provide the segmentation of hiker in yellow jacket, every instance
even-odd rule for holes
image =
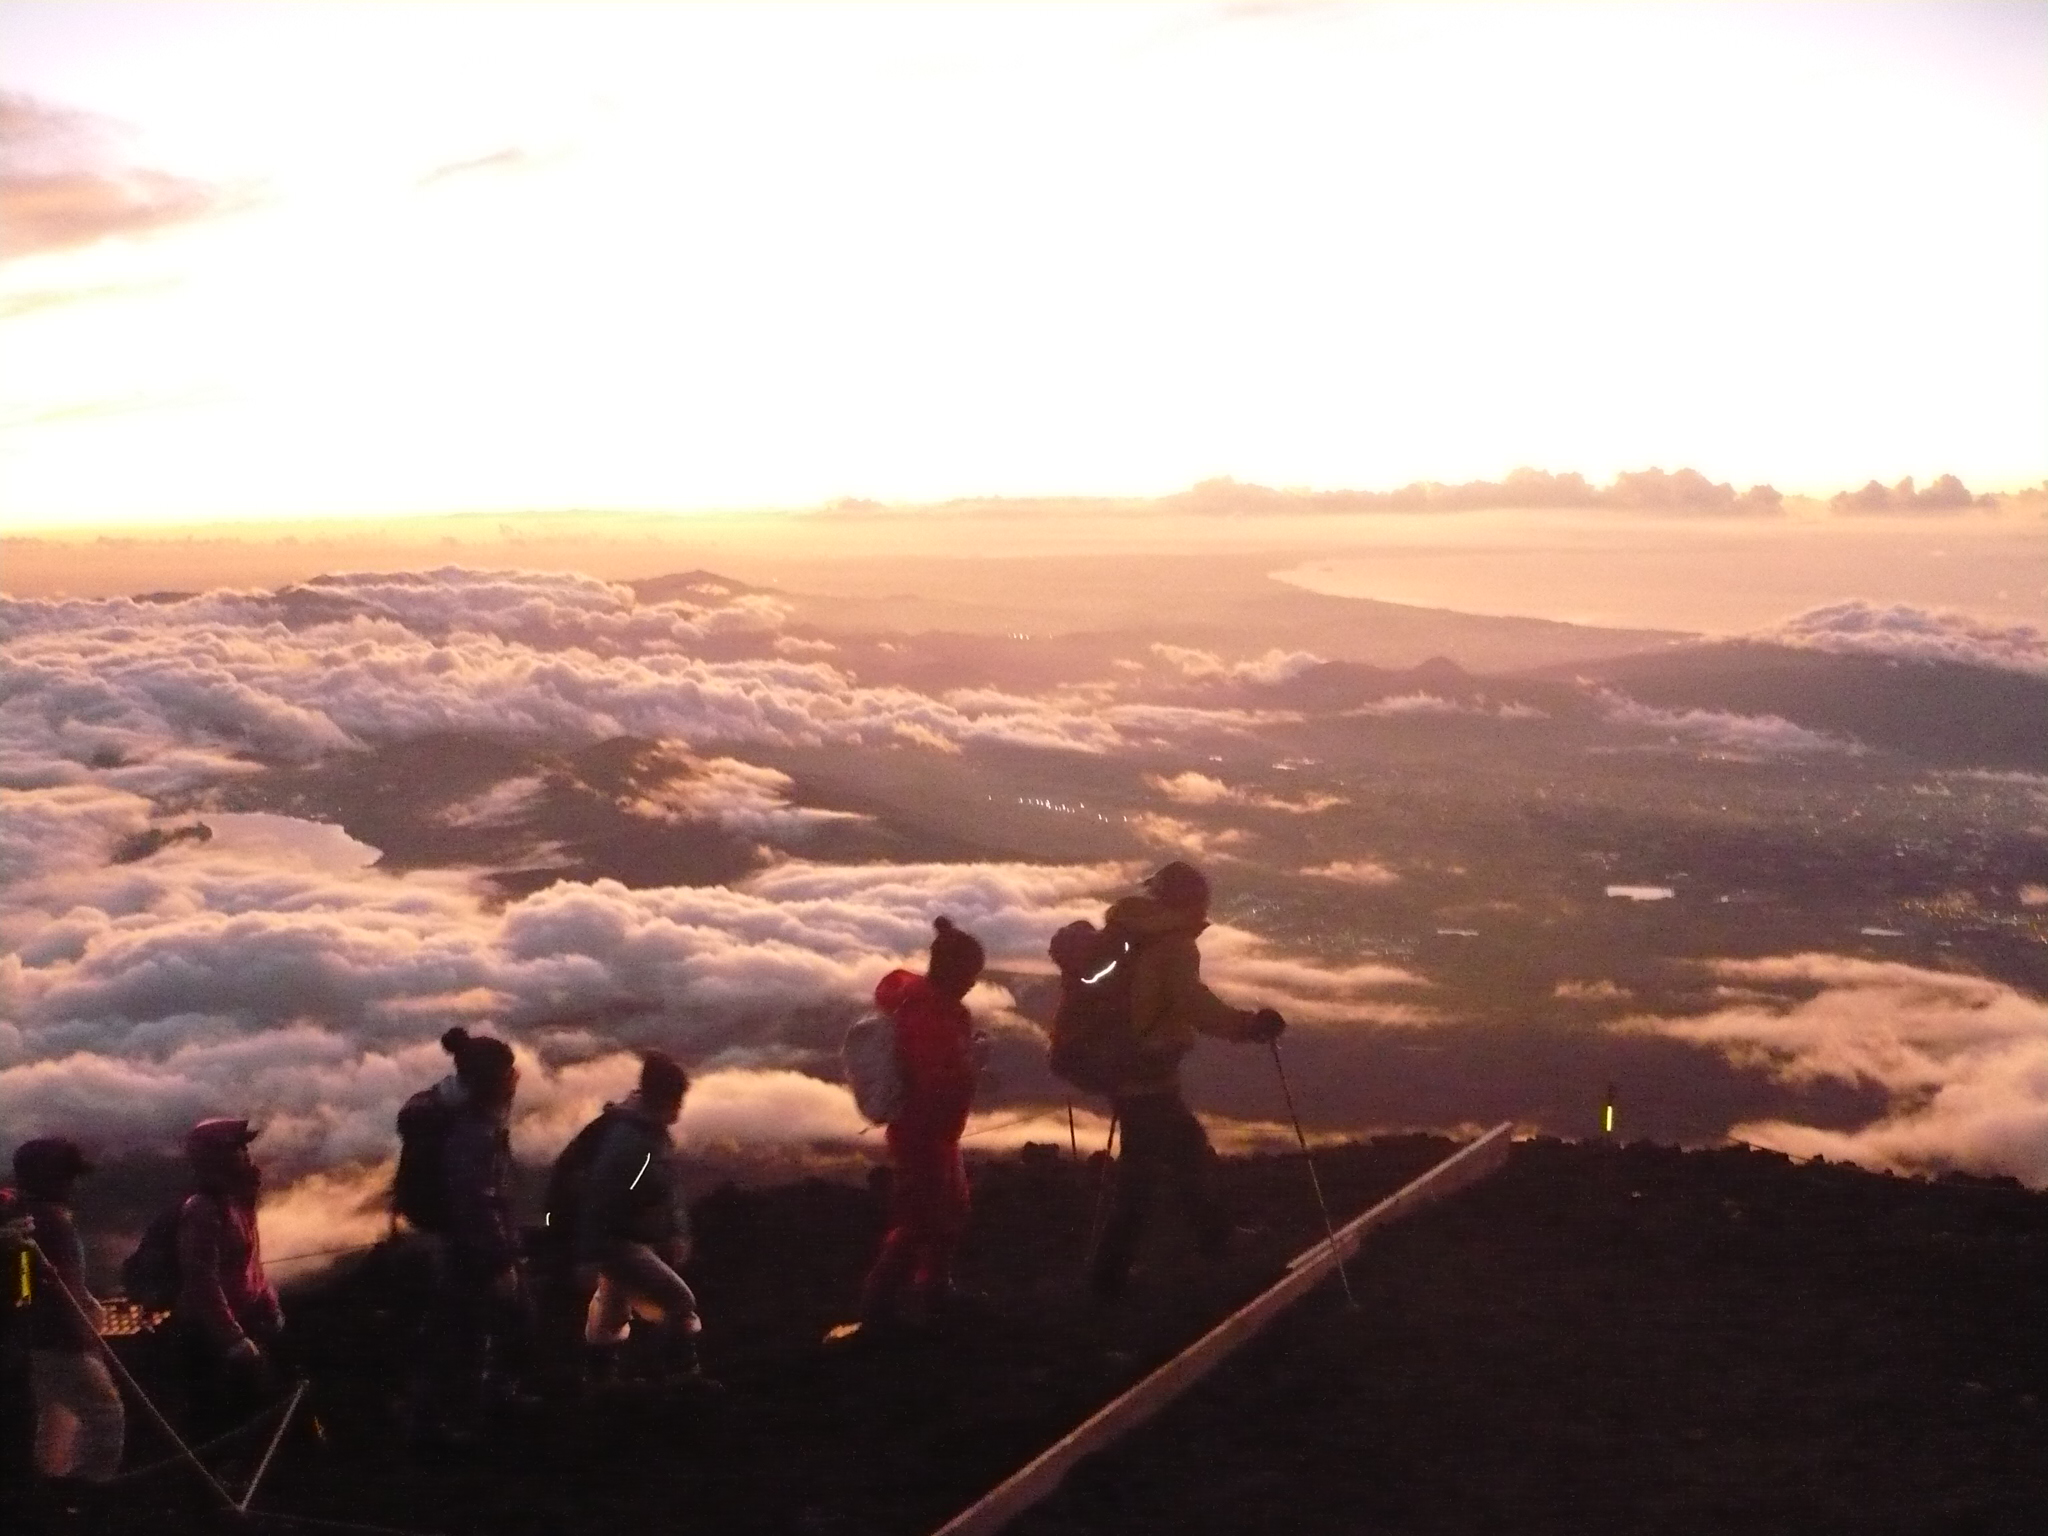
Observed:
[[[1220,999],[1200,980],[1197,937],[1208,925],[1210,882],[1194,866],[1175,860],[1144,881],[1143,894],[1118,900],[1106,912],[1105,927],[1126,933],[1136,944],[1131,999],[1131,1028],[1136,1048],[1134,1064],[1121,1075],[1110,1096],[1122,1139],[1111,1209],[1090,1264],[1089,1287],[1098,1299],[1113,1300],[1124,1292],[1139,1233],[1161,1188],[1170,1189],[1184,1207],[1203,1257],[1219,1257],[1228,1241],[1229,1225],[1212,1192],[1213,1151],[1202,1126],[1181,1098],[1178,1067],[1199,1033],[1246,1044],[1273,1042],[1286,1026],[1276,1010],[1239,1010]]]

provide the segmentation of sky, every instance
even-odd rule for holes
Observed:
[[[672,511],[991,495],[1168,493],[1213,476],[1318,488],[1494,477],[1523,464],[1602,477],[1655,464],[1802,493],[1953,471],[1975,488],[2018,488],[2048,476],[2048,4],[959,6],[0,3],[0,518],[14,530],[134,523],[591,508]]]

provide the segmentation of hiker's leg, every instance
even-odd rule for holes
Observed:
[[[672,1266],[649,1245],[636,1243],[619,1244],[605,1272],[622,1286],[635,1315],[663,1322],[668,1328],[694,1333],[699,1309],[693,1291]]]
[[[1144,1095],[1115,1100],[1113,1105],[1123,1142],[1111,1175],[1114,1181],[1110,1210],[1091,1263],[1089,1285],[1098,1295],[1112,1296],[1122,1292],[1139,1237],[1163,1175],[1171,1141],[1172,1120],[1167,1111],[1177,1101],[1166,1095]]]
[[[931,1148],[930,1159],[920,1190],[921,1197],[919,1259],[912,1283],[919,1296],[928,1299],[942,1297],[952,1289],[954,1261],[965,1233],[969,1212],[969,1190],[957,1142]]]
[[[485,1280],[457,1265],[451,1266],[437,1318],[439,1337],[431,1399],[433,1414],[442,1427],[459,1432],[472,1432],[480,1426],[484,1408],[486,1375],[489,1363],[493,1304]]]
[[[1166,1163],[1175,1194],[1184,1209],[1199,1253],[1212,1258],[1220,1256],[1228,1243],[1229,1221],[1216,1192],[1216,1155],[1198,1118],[1176,1095],[1172,1102],[1171,1124],[1166,1139],[1170,1148]]]
[[[38,1467],[45,1476],[70,1476],[86,1482],[106,1482],[118,1469],[122,1457],[125,1421],[121,1398],[105,1363],[94,1353],[38,1349],[31,1353],[36,1402]]]
[[[613,1276],[609,1266],[600,1269],[600,1277],[586,1309],[583,1336],[586,1345],[602,1348],[616,1347],[624,1342],[630,1330],[631,1298],[624,1285]]]
[[[925,1263],[925,1253],[930,1231],[929,1213],[932,1207],[932,1171],[927,1147],[895,1124],[888,1128],[887,1139],[891,1155],[888,1204],[888,1230],[862,1287],[861,1316],[865,1323],[890,1322],[906,1288],[912,1286]]]

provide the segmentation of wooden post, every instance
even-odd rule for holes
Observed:
[[[1326,1278],[1370,1231],[1477,1180],[1501,1166],[1511,1146],[1511,1124],[1503,1122],[1335,1232],[1328,1241],[1295,1258],[1278,1282],[1164,1365],[1111,1402],[941,1528],[935,1536],[992,1536],[1017,1516],[1052,1493],[1077,1461],[1110,1445],[1164,1408]]]

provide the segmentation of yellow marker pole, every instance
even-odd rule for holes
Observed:
[[[16,1291],[18,1305],[27,1306],[33,1300],[32,1257],[29,1249],[23,1248],[18,1255],[18,1269]]]
[[[1602,1126],[1603,1134],[1610,1137],[1615,1133],[1616,1113],[1615,1103],[1616,1093],[1614,1085],[1608,1084],[1603,1105]]]

